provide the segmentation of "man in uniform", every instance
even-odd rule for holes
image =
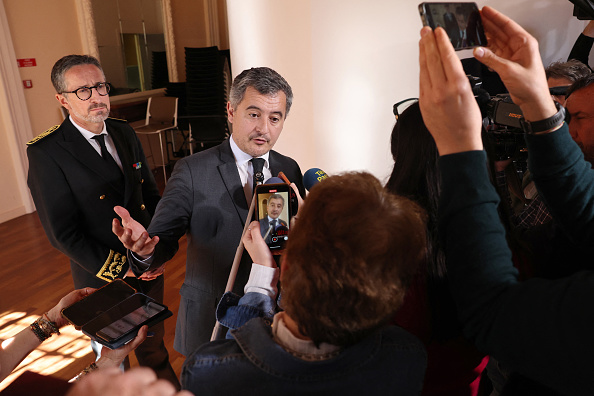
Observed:
[[[52,69],[51,78],[56,91],[56,99],[70,114],[61,125],[53,127],[28,143],[27,153],[29,160],[28,184],[44,229],[52,245],[70,258],[71,272],[76,288],[91,287],[98,288],[115,279],[126,277],[125,281],[137,290],[162,302],[164,289],[163,275],[149,281],[142,281],[134,277],[126,257],[126,250],[111,230],[114,205],[120,205],[127,208],[140,223],[148,225],[160,197],[154,178],[148,166],[140,143],[133,129],[124,121],[108,118],[110,107],[109,95],[110,86],[97,59],[84,55],[69,55],[58,60]],[[169,362],[169,357],[163,341],[164,326],[162,322],[150,329],[156,334],[144,342],[135,352],[140,364],[154,369],[159,377],[170,381],[179,388],[179,382]]]

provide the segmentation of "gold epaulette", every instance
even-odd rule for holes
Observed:
[[[60,127],[60,125],[55,125],[46,131],[36,137],[28,142],[27,145],[31,145],[39,141],[52,133]]]
[[[109,117],[109,119],[122,122],[127,123],[127,120],[123,119],[116,118],[110,117]]]
[[[117,278],[123,270],[123,267],[126,262],[127,258],[126,256],[112,250],[110,250],[110,253],[106,261],[100,270],[95,276],[105,281],[110,282]]]

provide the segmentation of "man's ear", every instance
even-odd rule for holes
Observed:
[[[232,107],[230,102],[227,102],[227,111],[228,121],[231,123],[233,123],[234,114],[234,110]]]
[[[69,104],[64,95],[60,94],[56,94],[55,97],[57,99],[61,106],[65,107],[68,110],[70,110],[70,108]]]

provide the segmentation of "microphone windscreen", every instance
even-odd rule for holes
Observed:
[[[309,192],[312,187],[321,181],[329,177],[324,171],[318,168],[312,168],[305,172],[303,179],[304,186]]]
[[[266,180],[264,184],[280,184],[285,182],[281,179],[282,178],[277,177],[272,177],[267,180]]]

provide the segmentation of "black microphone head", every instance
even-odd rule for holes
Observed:
[[[312,168],[305,172],[303,179],[304,186],[309,192],[312,187],[321,181],[329,177],[324,171],[318,168]]]
[[[277,177],[272,177],[267,180],[266,180],[264,184],[280,184],[285,182],[281,179],[282,178]]]

